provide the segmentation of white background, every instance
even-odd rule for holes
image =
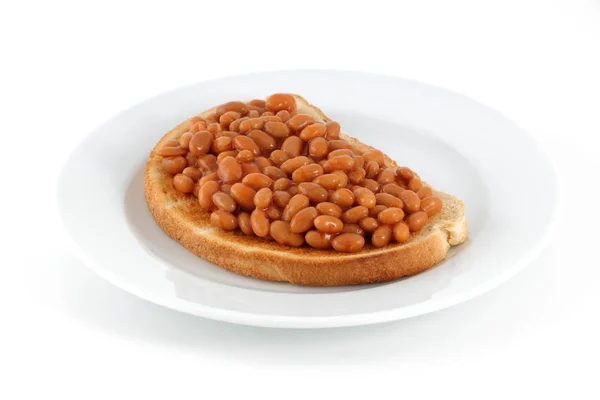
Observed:
[[[598,236],[600,116],[600,1],[448,1],[276,2],[215,0],[208,2],[0,2],[0,159],[3,181],[0,199],[1,270],[0,283],[0,398],[101,398],[105,399],[258,397],[265,398],[382,398],[538,398],[552,393],[563,398],[598,398],[597,377],[600,353]],[[135,103],[174,87],[232,74],[284,68],[333,68],[385,73],[435,84],[463,93],[499,110],[533,134],[554,160],[565,189],[563,215],[557,235],[543,254],[517,277],[486,295],[446,310],[408,320],[367,327],[313,331],[275,330],[235,326],[181,314],[144,302],[100,280],[67,250],[55,209],[55,181],[61,164],[79,140],[103,121]],[[518,193],[506,202],[507,211],[519,206]]]

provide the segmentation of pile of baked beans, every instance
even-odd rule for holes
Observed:
[[[392,167],[385,163],[383,153],[378,150],[360,151],[347,141],[340,138],[340,124],[332,121],[325,123],[316,120],[310,115],[298,112],[294,97],[287,94],[274,94],[266,100],[253,100],[247,103],[231,102],[221,105],[204,118],[192,116],[189,129],[176,140],[170,139],[159,150],[162,170],[173,175],[173,184],[176,190],[196,196],[202,208],[211,211],[210,220],[212,225],[228,231],[239,230],[246,235],[272,239],[284,245],[298,247],[304,244],[320,249],[332,248],[341,252],[359,252],[368,239],[374,247],[383,247],[393,241],[402,243],[408,241],[411,233],[420,230],[442,207],[442,200],[433,194],[429,186],[423,185],[418,175],[407,167]]]

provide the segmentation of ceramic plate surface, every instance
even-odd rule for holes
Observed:
[[[258,326],[311,328],[362,325],[406,318],[444,308],[474,297],[496,286],[520,270],[540,252],[554,226],[559,197],[556,175],[544,152],[528,134],[497,112],[464,96],[437,87],[393,77],[343,71],[279,71],[224,78],[174,90],[146,101],[116,116],[87,136],[68,159],[60,177],[58,191],[59,211],[76,251],[86,264],[108,281],[142,298],[179,311],[224,321]],[[197,257],[166,236],[155,223],[146,206],[143,193],[143,171],[149,153],[161,136],[185,119],[215,105],[231,100],[261,98],[276,92],[292,92],[300,94],[341,124],[343,131],[374,147],[382,149],[400,164],[410,166],[434,187],[463,199],[466,204],[469,238],[463,245],[453,248],[444,262],[416,276],[381,284],[324,288],[294,286],[286,283],[265,282],[231,273]]]

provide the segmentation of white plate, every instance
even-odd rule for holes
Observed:
[[[439,88],[398,78],[364,73],[333,71],[281,71],[231,77],[177,89],[144,102],[118,115],[93,132],[80,144],[67,161],[59,182],[59,210],[79,256],[102,277],[129,292],[169,308],[213,319],[258,326],[315,328],[369,324],[405,318],[444,308],[474,297],[496,286],[520,270],[540,252],[554,224],[559,197],[554,170],[543,152],[531,137],[499,113],[461,95]],[[341,124],[344,131],[375,147],[383,149],[401,164],[410,166],[436,188],[454,194],[465,201],[470,237],[465,244],[451,250],[449,257],[436,267],[415,276],[383,284],[329,288],[300,287],[284,283],[265,282],[226,271],[195,256],[166,236],[156,224],[146,208],[143,192],[143,172],[148,153],[162,135],[183,120],[217,104],[234,99],[262,98],[273,92],[297,92]]]

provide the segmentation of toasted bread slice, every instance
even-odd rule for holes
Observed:
[[[393,243],[379,249],[367,244],[361,252],[349,254],[332,250],[320,250],[305,246],[297,248],[286,246],[273,241],[247,236],[238,231],[228,232],[212,226],[210,222],[210,213],[200,207],[196,197],[179,193],[172,185],[172,175],[162,171],[160,167],[161,157],[155,153],[169,139],[176,139],[189,129],[189,121],[186,120],[165,135],[158,143],[150,155],[145,172],[145,196],[150,212],[158,224],[167,234],[193,253],[219,266],[236,273],[266,280],[291,282],[295,284],[319,286],[332,286],[389,281],[404,276],[416,274],[431,267],[444,259],[450,247],[464,242],[467,236],[467,229],[464,205],[462,201],[448,194],[434,191],[443,201],[442,210],[429,220],[427,225],[417,232],[405,244]],[[330,121],[321,110],[311,105],[300,96],[295,95],[298,112],[310,114],[318,121]],[[350,142],[360,150],[365,151],[372,148],[342,133],[341,137]],[[385,156],[388,167],[397,165],[389,157]],[[214,108],[203,112],[200,116],[214,112]]]

